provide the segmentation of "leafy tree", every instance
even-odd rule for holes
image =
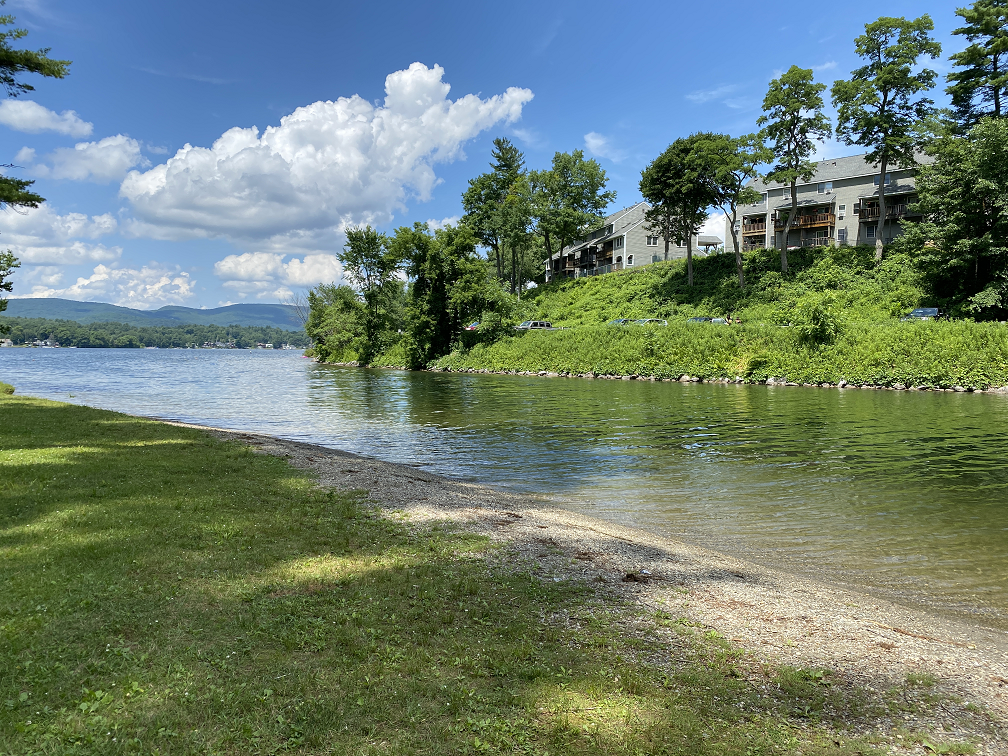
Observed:
[[[305,331],[314,343],[315,354],[322,362],[345,362],[356,358],[366,349],[365,322],[366,318],[365,309],[357,292],[348,285],[321,284],[308,291],[309,314],[305,325]]]
[[[1008,104],[1005,99],[1008,94],[1008,0],[976,0],[970,7],[957,9],[956,14],[964,19],[965,25],[954,30],[953,34],[965,36],[970,43],[963,51],[949,56],[956,69],[947,75],[948,86],[946,90],[950,95],[961,128],[967,130],[981,118],[987,115],[1001,117]]]
[[[49,48],[34,51],[14,48],[12,43],[25,37],[29,33],[24,28],[10,28],[15,22],[14,15],[0,15],[0,83],[9,97],[16,97],[26,92],[33,91],[34,87],[19,78],[23,73],[33,73],[46,77],[62,79],[69,73],[70,61],[48,58]],[[35,208],[45,199],[27,189],[34,183],[0,175],[0,205],[18,208]],[[0,6],[5,5],[5,0],[0,0]]]
[[[593,159],[585,160],[581,149],[568,153],[555,152],[550,169],[530,172],[529,181],[531,200],[531,213],[535,221],[535,233],[539,235],[546,260],[603,222],[605,209],[617,198],[615,190],[605,190],[608,180],[605,170]]]
[[[347,230],[347,241],[342,251],[336,255],[344,267],[344,272],[360,292],[365,308],[363,321],[364,339],[359,359],[365,365],[381,350],[380,338],[393,319],[397,302],[402,293],[402,283],[396,276],[401,263],[394,250],[389,249],[388,238],[369,226],[361,227],[352,227]]]
[[[496,265],[497,277],[505,281],[503,253],[501,247],[504,230],[502,214],[504,202],[513,185],[524,172],[524,156],[507,138],[496,138],[493,144],[491,170],[469,181],[469,187],[464,193],[462,199],[465,214],[461,221],[472,229],[479,242],[493,253]]]
[[[784,273],[788,271],[787,252],[790,229],[797,215],[797,198],[796,185],[798,180],[810,181],[817,165],[812,159],[816,141],[823,142],[831,133],[830,119],[823,113],[824,102],[821,95],[827,86],[814,82],[813,71],[793,65],[789,70],[771,81],[762,106],[764,113],[756,123],[763,127],[760,135],[762,139],[770,141],[776,161],[765,179],[790,186],[791,206],[785,225],[781,250],[781,268]]]
[[[738,206],[756,204],[762,200],[762,194],[745,185],[759,177],[758,167],[773,160],[773,151],[766,147],[758,134],[750,134],[737,138],[722,134],[713,134],[709,139],[698,142],[696,148],[701,160],[710,165],[714,202],[728,217],[735,255],[739,287],[744,288],[743,262],[736,228]]]
[[[939,303],[952,313],[982,318],[1004,318],[1008,313],[1008,120],[989,118],[981,119],[964,137],[946,136],[930,147],[935,159],[934,164],[921,166],[917,177],[918,209],[924,214],[924,222],[908,224],[898,245],[917,255],[918,263]]]
[[[14,270],[21,265],[10,249],[0,254],[0,291],[11,292],[14,284],[9,279]],[[6,311],[8,303],[6,298],[0,298],[0,312]],[[0,334],[4,334],[9,333],[9,327],[0,323]]]
[[[713,189],[712,168],[701,145],[713,139],[711,134],[694,134],[687,138],[679,138],[643,170],[639,188],[643,197],[652,206],[645,216],[650,228],[660,231],[665,241],[667,259],[670,242],[673,238],[678,242],[686,238],[688,285],[693,286],[692,240],[707,218],[707,209],[716,201]]]
[[[921,125],[933,115],[933,100],[917,95],[932,88],[937,75],[934,70],[917,67],[920,56],[938,58],[942,47],[929,36],[934,27],[930,17],[926,14],[912,21],[901,18],[883,17],[865,26],[865,33],[855,39],[856,52],[867,64],[851,72],[850,80],[836,80],[831,91],[833,104],[838,110],[837,137],[849,145],[858,144],[867,150],[867,161],[879,165],[879,220],[876,236],[876,259],[881,261],[883,249],[883,226],[886,220],[885,195],[885,175],[890,166],[908,168],[916,165],[915,154],[922,141]]]

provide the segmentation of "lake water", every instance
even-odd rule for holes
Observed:
[[[138,414],[272,434],[414,465],[443,475],[554,497],[561,506],[744,554],[761,561],[863,587],[905,602],[939,607],[993,625],[1008,627],[1008,396],[538,378],[367,370],[316,365],[296,352],[201,350],[74,350],[4,349],[0,351],[0,378],[27,394]]]

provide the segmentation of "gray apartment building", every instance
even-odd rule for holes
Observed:
[[[663,239],[648,228],[644,213],[651,207],[645,202],[640,203],[607,216],[601,227],[555,253],[544,263],[547,282],[556,278],[571,277],[576,278],[607,273],[617,270],[637,268],[666,259]],[[693,246],[695,253],[703,254],[720,246],[723,240],[713,236],[695,236]],[[685,258],[687,251],[685,246],[670,246],[668,259]]]
[[[902,233],[901,220],[918,218],[910,207],[916,200],[915,169],[892,169],[885,176],[886,220],[879,229],[879,167],[869,164],[862,155],[820,161],[810,182],[796,184],[798,210],[787,240],[787,247],[867,244],[874,245],[879,235],[886,244]],[[754,180],[748,185],[763,194],[763,203],[739,207],[737,226],[742,249],[779,248],[784,244],[783,233],[791,205],[790,188]],[[726,218],[725,239],[731,239],[730,228]],[[928,157],[921,155],[917,159],[923,163]]]

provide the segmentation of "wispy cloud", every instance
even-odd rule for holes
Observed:
[[[153,75],[166,78],[174,78],[188,80],[216,85],[222,85],[232,83],[232,80],[215,77],[205,76],[200,74],[178,73],[171,73],[144,67],[140,67],[136,70]]]
[[[625,151],[614,147],[611,143],[608,137],[593,131],[584,135],[584,139],[585,149],[591,154],[597,157],[605,158],[617,163],[623,160],[626,156]]]
[[[817,72],[826,71],[835,69],[837,65],[836,61],[831,60],[824,63],[820,65],[813,65],[812,69]]]
[[[563,19],[558,17],[542,31],[535,39],[533,45],[533,55],[539,55],[546,51],[550,45],[557,36],[562,26]]]
[[[733,92],[737,89],[737,85],[731,84],[729,85],[724,85],[708,90],[700,90],[692,92],[686,95],[686,99],[696,103],[701,104],[720,99]]]

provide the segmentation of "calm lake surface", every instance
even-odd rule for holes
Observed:
[[[939,607],[1008,628],[1008,396],[535,378],[364,370],[318,366],[295,351],[6,349],[0,351],[0,378],[26,394],[138,414],[272,434],[414,465],[444,475],[552,497],[562,506],[749,556],[755,560],[856,585],[905,602]]]

